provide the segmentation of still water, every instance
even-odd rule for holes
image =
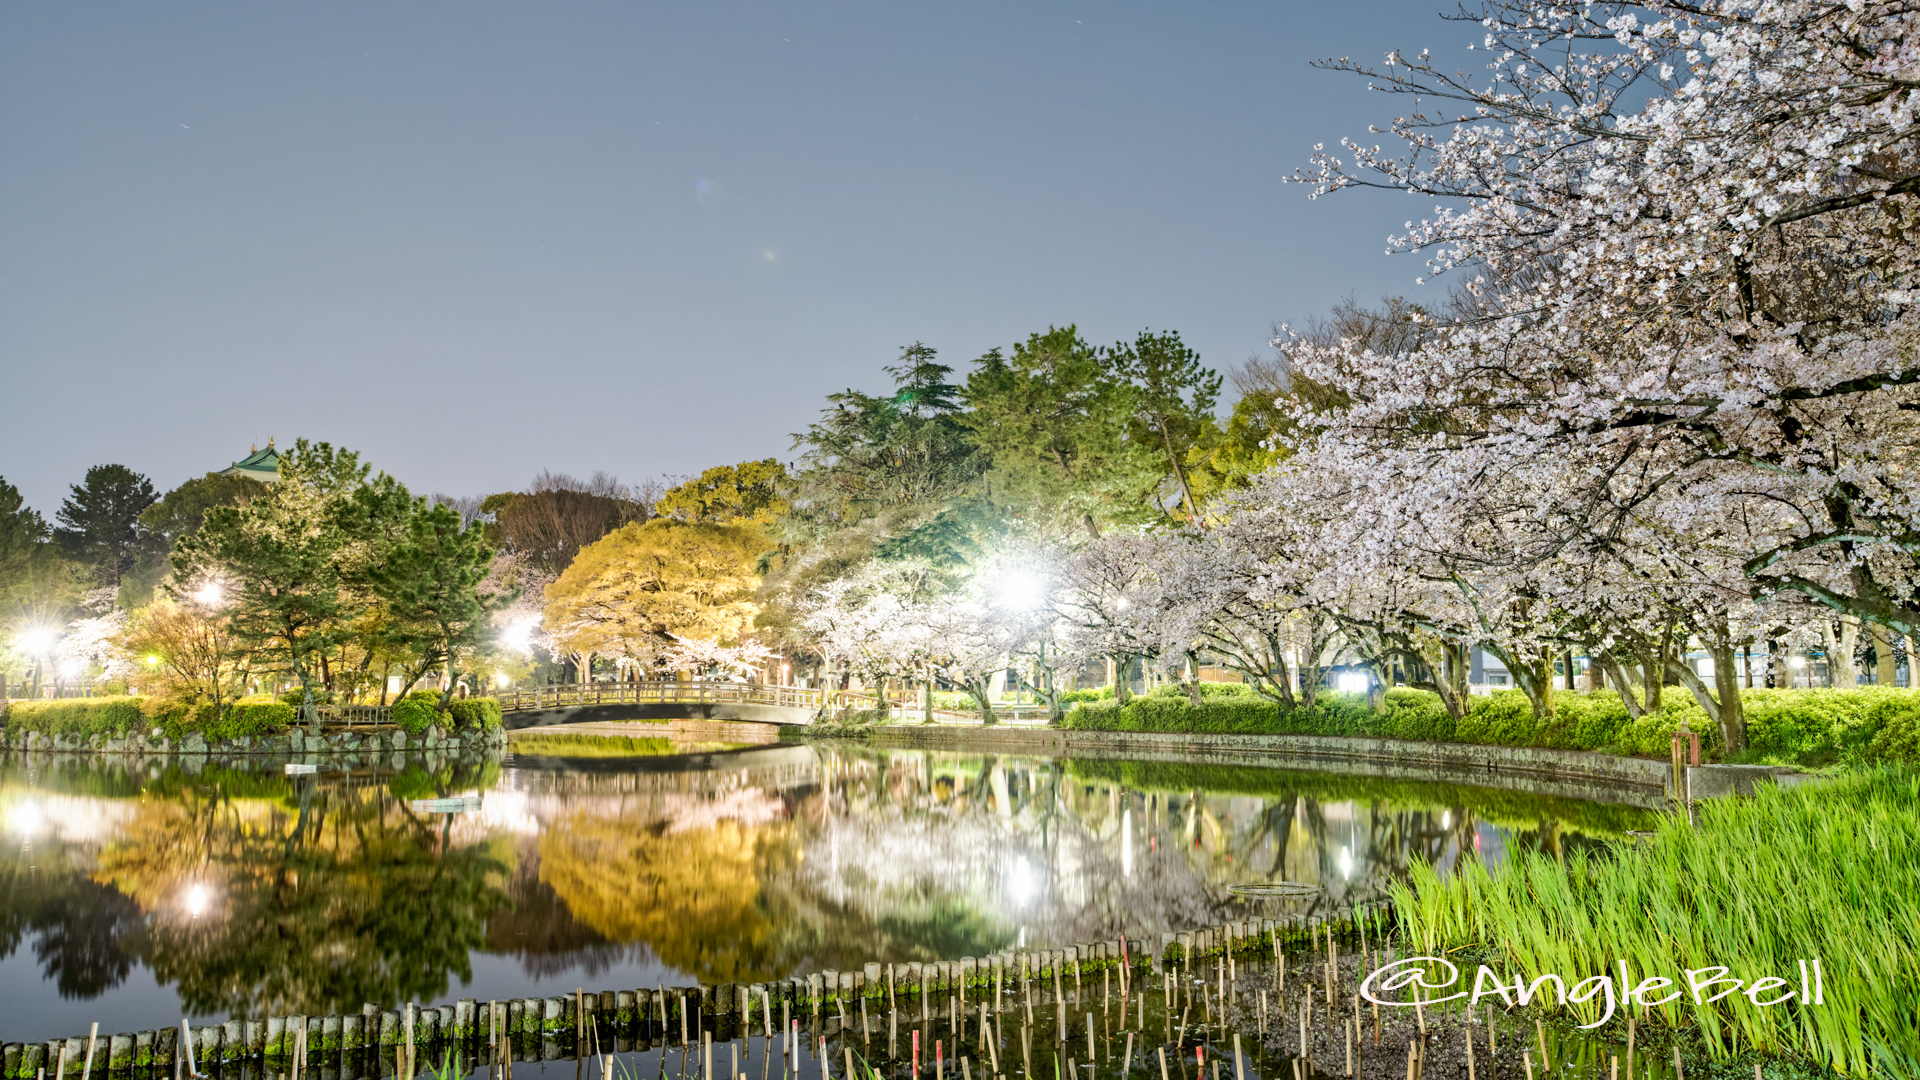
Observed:
[[[1159,933],[1241,917],[1342,906],[1379,897],[1413,860],[1499,859],[1515,848],[1565,849],[1646,825],[1650,812],[1629,806],[1442,783],[1189,761],[1095,760],[896,751],[818,742],[724,752],[592,758],[510,756],[486,765],[351,770],[288,778],[277,769],[125,767],[83,760],[0,771],[0,1041],[82,1034],[96,1020],[104,1032],[292,1013],[331,1014],[377,1005],[553,995],[573,989],[768,981],[799,973],[1118,938],[1157,942]],[[1282,879],[1319,886],[1313,901],[1236,900],[1229,885]],[[426,813],[417,800],[476,793],[478,805],[461,813]]]

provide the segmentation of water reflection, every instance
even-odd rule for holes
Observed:
[[[0,812],[8,843],[0,858],[0,956],[10,972],[31,958],[40,984],[16,977],[0,985],[1,1038],[43,1038],[85,1028],[59,1012],[30,1007],[58,995],[115,1031],[169,1020],[139,987],[156,983],[178,999],[172,1010],[217,1017],[355,1011],[362,1005],[553,993],[552,980],[756,982],[824,968],[983,954],[1008,946],[1144,937],[1237,915],[1347,904],[1376,897],[1418,857],[1446,866],[1467,857],[1499,859],[1513,846],[1556,851],[1644,823],[1644,810],[1475,787],[1233,766],[890,752],[828,746],[786,746],[676,759],[509,759],[508,767],[360,770],[294,778],[235,769],[127,771],[90,762],[0,770]],[[1312,901],[1241,901],[1227,891],[1236,881],[1307,881],[1322,890]],[[479,793],[477,812],[426,814],[412,800]]]

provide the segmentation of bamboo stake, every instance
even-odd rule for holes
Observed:
[[[1468,1080],[1477,1080],[1473,1042],[1470,1027],[1467,1027],[1465,1041],[1466,1045]]]
[[[1523,1050],[1523,1063],[1527,1080],[1533,1080],[1533,1067],[1530,1051]]]
[[[1627,1045],[1626,1050],[1627,1080],[1634,1080],[1634,1065],[1635,1021],[1630,1015],[1627,1021]],[[1489,1005],[1489,1014],[1491,1009]]]
[[[1170,1080],[1169,1072],[1167,1064],[1165,1048],[1164,1046],[1159,1049],[1159,1061],[1162,1080]]]
[[[1540,1019],[1536,1019],[1536,1030],[1538,1038],[1540,1051],[1540,1058],[1543,1071],[1551,1071],[1552,1067],[1548,1053],[1544,1033],[1544,1025]]]
[[[94,1061],[99,1023],[94,1021],[91,1026],[81,1080],[90,1080],[91,1074],[91,1066],[93,1059]]]

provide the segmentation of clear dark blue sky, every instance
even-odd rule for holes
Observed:
[[[1262,349],[1270,322],[1318,313],[1343,295],[1423,294],[1418,258],[1383,255],[1387,234],[1431,205],[1408,196],[1356,191],[1317,201],[1282,181],[1312,150],[1388,117],[1401,104],[1307,63],[1318,56],[1464,46],[1475,28],[1440,21],[1441,0],[1232,3],[691,4],[462,3],[55,3],[0,6],[0,472],[48,515],[89,464],[125,462],[166,488],[245,454],[251,443],[305,436],[351,446],[419,491],[482,492],[520,487],[540,468],[641,477],[778,454],[835,388],[878,387],[901,346],[921,339],[956,366],[1053,323],[1076,322],[1095,342],[1175,328],[1221,368]]]

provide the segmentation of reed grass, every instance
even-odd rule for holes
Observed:
[[[750,744],[709,741],[679,741],[665,737],[576,734],[555,734],[525,735],[511,734],[508,745],[517,754],[533,756],[577,757],[628,757],[680,755],[737,749]]]
[[[1683,980],[1683,970],[1725,965],[1746,982],[1771,974],[1799,986],[1798,961],[1819,957],[1824,973],[1824,1004],[1757,1008],[1740,995],[1701,1005],[1689,995],[1652,1010],[1656,1021],[1697,1032],[1714,1058],[1749,1052],[1802,1055],[1843,1073],[1861,1075],[1877,1064],[1920,1057],[1920,771],[1886,766],[1813,786],[1782,789],[1767,785],[1755,799],[1717,799],[1696,806],[1697,824],[1681,812],[1662,816],[1650,843],[1616,842],[1562,859],[1540,852],[1518,852],[1496,869],[1468,859],[1447,877],[1423,863],[1393,892],[1401,928],[1425,953],[1479,946],[1511,984],[1513,975],[1562,974],[1568,981],[1618,972],[1623,961],[1635,982],[1651,975]],[[1587,1023],[1598,1017],[1596,1008],[1570,1005]]]

